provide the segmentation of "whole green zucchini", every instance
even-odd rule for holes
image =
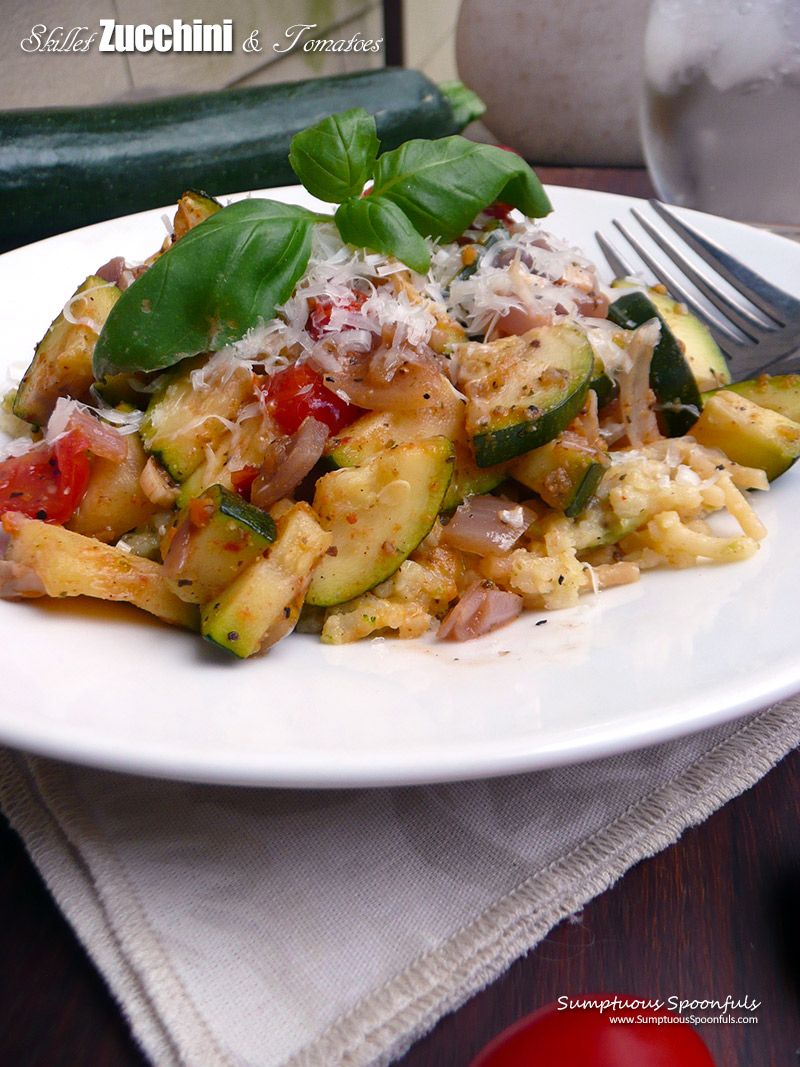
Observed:
[[[414,137],[436,138],[456,133],[483,110],[477,98],[457,82],[439,88],[418,71],[396,68],[384,69],[249,88],[163,98],[152,101],[83,107],[28,109],[0,112],[0,198],[4,205],[0,251],[87,224],[174,202],[188,187],[202,187],[214,195],[296,183],[288,161],[289,144],[294,134],[328,115],[359,106],[374,114],[383,150],[389,150]]]

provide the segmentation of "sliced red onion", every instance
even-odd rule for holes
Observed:
[[[593,290],[584,296],[577,297],[576,302],[578,314],[586,317],[601,318],[607,313],[610,302],[609,297],[598,291]]]
[[[118,430],[76,406],[69,416],[68,425],[68,430],[79,430],[85,439],[91,452],[100,457],[119,462],[125,461],[128,454],[128,443],[124,436]]]
[[[482,555],[506,555],[537,517],[531,509],[490,495],[471,497],[457,508],[442,534],[442,542],[456,549]]]
[[[126,264],[124,257],[120,256],[116,256],[100,267],[94,272],[97,276],[108,282],[116,285],[119,281]]]
[[[348,381],[333,374],[335,392],[344,392],[351,403],[367,410],[396,411],[415,411],[428,405],[442,401],[440,395],[444,382],[442,375],[435,369],[417,364],[406,363],[397,368],[390,380],[381,382],[367,376],[359,380],[352,378]]]
[[[46,440],[51,444],[66,432],[79,431],[83,436],[89,449],[98,456],[119,462],[126,460],[128,452],[128,443],[118,430],[92,415],[86,405],[67,397],[59,397],[47,425]]]
[[[441,399],[441,391],[448,384],[429,349],[420,350],[404,345],[397,349],[382,347],[373,352],[341,352],[334,356],[330,350],[320,351],[318,345],[310,354],[308,363],[321,374],[326,385],[339,396],[366,410],[411,411]]]
[[[437,639],[442,640],[467,641],[483,635],[511,621],[520,615],[523,607],[523,600],[519,595],[499,589],[492,582],[476,579],[442,621],[437,633]]]
[[[652,403],[654,399],[649,384],[650,368],[654,350],[660,335],[660,325],[657,319],[652,319],[637,328],[627,349],[631,364],[630,370],[621,371],[618,376],[620,405],[622,421],[626,428],[629,442],[635,448],[651,443],[661,437]]]
[[[552,325],[555,317],[554,309],[541,301],[535,301],[523,307],[510,306],[508,310],[497,319],[495,326],[496,332],[501,335],[522,335],[534,328]]]
[[[290,438],[280,439],[271,445],[264,466],[252,483],[250,500],[253,504],[264,509],[290,494],[310,471],[322,456],[329,433],[328,427],[310,416],[305,419],[296,433]]]
[[[186,565],[191,538],[194,528],[188,515],[180,524],[175,531],[164,559],[163,572],[166,577],[174,579],[180,575]]]

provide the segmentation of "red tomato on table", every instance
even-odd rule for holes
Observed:
[[[482,1050],[469,1067],[715,1067],[714,1061],[698,1034],[678,1016],[666,1010],[615,1008],[562,1008],[554,1002],[524,1018],[501,1034]],[[581,999],[596,1001],[613,1000],[613,995],[600,995]],[[664,1020],[660,1022],[621,1021],[642,1018]],[[629,1002],[637,998],[619,997]]]
[[[8,458],[0,463],[0,514],[10,511],[18,511],[29,517],[57,524],[63,524],[70,518],[86,489],[90,474],[90,464],[85,436],[78,431],[70,431],[57,438],[53,444],[40,443],[22,455]]]

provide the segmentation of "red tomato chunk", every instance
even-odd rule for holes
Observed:
[[[71,431],[59,437],[53,444],[38,444],[21,456],[11,457],[0,463],[0,514],[10,511],[18,511],[29,517],[56,524],[63,524],[71,517],[86,489],[90,474],[90,464],[85,436],[77,431]]]
[[[326,425],[333,434],[337,433],[356,419],[360,413],[360,409],[341,398],[325,386],[321,378],[306,364],[296,363],[272,375],[266,383],[267,400],[276,421],[283,432],[290,435],[296,432],[306,417],[310,416]]]

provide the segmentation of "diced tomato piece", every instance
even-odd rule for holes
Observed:
[[[188,505],[189,519],[192,525],[198,529],[205,529],[210,523],[214,508],[213,501],[207,497],[196,497],[191,500]]]
[[[505,220],[510,213],[514,209],[512,205],[499,201],[497,201],[483,209],[485,214],[497,219]]]
[[[63,524],[71,517],[86,490],[90,475],[90,464],[85,436],[79,431],[71,431],[56,439],[53,444],[41,443],[20,456],[8,458],[0,464],[0,514],[10,511],[18,511],[30,517],[56,524]]]
[[[329,325],[332,311],[336,309],[342,309],[354,311],[360,310],[367,298],[367,293],[355,290],[352,294],[352,298],[344,303],[335,303],[330,298],[324,297],[315,298],[311,301],[312,305],[306,326],[307,331],[313,340],[318,341],[323,333],[325,327]]]
[[[231,481],[233,490],[244,499],[249,501],[252,485],[260,471],[260,467],[253,465],[248,465],[238,470],[231,471]]]
[[[271,375],[266,384],[267,400],[276,421],[283,432],[290,435],[296,432],[306,417],[310,416],[323,423],[334,433],[353,422],[361,412],[359,408],[344,400],[326,387],[319,375],[304,363],[296,363]]]

